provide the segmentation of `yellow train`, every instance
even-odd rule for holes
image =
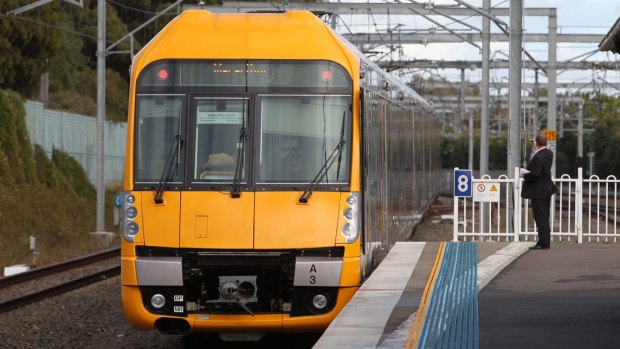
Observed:
[[[133,60],[130,86],[126,169],[122,213],[122,305],[127,318],[138,329],[176,335],[203,332],[311,332],[324,330],[351,298],[396,240],[408,239],[420,211],[434,193],[438,183],[440,128],[428,104],[406,85],[381,70],[309,11],[250,14],[214,14],[204,10],[187,10],[170,22]]]

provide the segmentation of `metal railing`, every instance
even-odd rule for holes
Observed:
[[[620,231],[618,227],[618,185],[620,181],[614,175],[604,179],[594,176],[585,179],[580,167],[576,179],[566,175],[553,179],[559,191],[552,197],[550,217],[551,237],[553,241],[597,242],[610,243],[620,242]],[[487,175],[472,179],[472,189],[479,185],[500,184],[500,199],[494,202],[474,202],[472,197],[455,197],[453,217],[453,241],[535,241],[537,237],[535,222],[531,213],[529,200],[520,197],[523,180],[519,175],[519,169],[516,168],[512,179],[503,174],[494,180]]]

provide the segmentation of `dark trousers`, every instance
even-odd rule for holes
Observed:
[[[550,210],[550,199],[532,199],[531,202],[532,206],[532,210],[534,218],[538,231],[538,244],[544,247],[550,247],[550,226],[549,222]]]

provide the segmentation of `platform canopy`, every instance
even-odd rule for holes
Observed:
[[[599,49],[602,51],[610,51],[614,53],[620,53],[620,16],[618,19],[604,38],[599,45]]]

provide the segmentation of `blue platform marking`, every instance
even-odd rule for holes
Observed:
[[[451,242],[447,245],[432,293],[430,302],[420,336],[417,348],[444,348],[449,349],[456,348],[479,349],[477,285],[477,259],[476,242]]]

